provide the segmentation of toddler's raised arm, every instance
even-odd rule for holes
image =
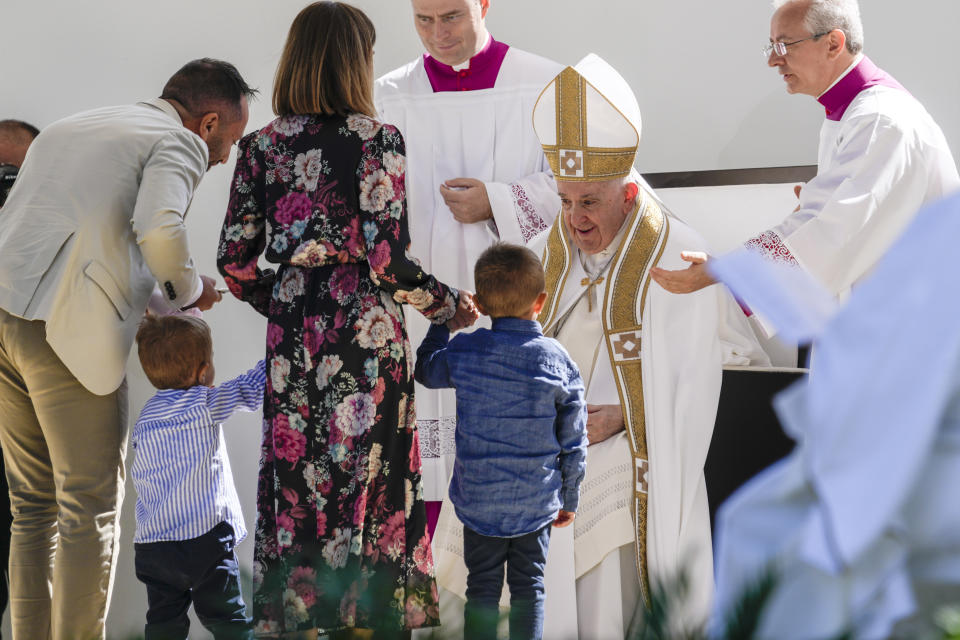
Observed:
[[[235,378],[216,386],[208,395],[207,403],[212,419],[216,422],[222,422],[228,419],[235,411],[257,411],[261,406],[264,398],[266,378],[265,361],[261,359],[255,367]]]

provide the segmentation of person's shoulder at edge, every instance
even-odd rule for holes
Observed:
[[[351,132],[364,144],[371,140],[376,139],[379,144],[385,145],[389,151],[395,147],[405,145],[405,141],[398,127],[384,121],[379,117],[373,117],[363,114],[355,113],[345,117],[345,127]]]
[[[190,168],[193,174],[194,188],[206,172],[209,156],[207,143],[196,133],[183,126],[182,122],[156,105],[163,101],[156,100],[91,110],[74,116],[81,125],[91,119],[105,123],[116,135],[104,137],[110,140],[107,144],[125,145],[138,144],[141,149],[150,149],[144,157],[156,156]],[[99,131],[95,126],[91,131]]]
[[[448,343],[448,349],[469,351],[484,343],[495,341],[495,334],[491,329],[482,327],[470,332],[458,332],[450,336]]]
[[[539,55],[510,46],[506,53],[498,73],[495,88],[500,90],[511,91],[521,90],[520,95],[530,95],[535,98],[566,66]]]
[[[374,87],[377,100],[387,95],[404,93],[412,89],[416,81],[421,75],[426,79],[422,55],[409,62],[386,73],[375,80]]]
[[[515,64],[520,65],[529,72],[541,72],[549,75],[546,81],[549,82],[567,66],[540,55],[511,46],[508,51],[504,60],[504,64],[509,66]]]
[[[933,123],[932,117],[920,101],[906,91],[886,86],[873,86],[859,93],[849,105],[840,122],[846,126],[879,126],[897,129],[913,129],[922,122]]]
[[[313,115],[289,115],[285,116],[278,116],[261,127],[241,137],[238,143],[238,147],[242,148],[252,145],[262,150],[264,147],[274,144],[280,139],[289,139],[300,135],[307,125],[315,124],[318,117]]]
[[[534,342],[543,353],[549,354],[549,357],[555,362],[560,362],[566,369],[567,375],[573,378],[579,378],[581,374],[578,366],[572,358],[564,345],[558,340],[554,338],[546,336],[539,336]]]
[[[242,147],[257,143],[262,139],[271,142],[274,137],[280,135],[286,136],[296,129],[302,129],[302,127],[292,127],[285,128],[285,124],[291,121],[287,119],[300,118],[303,116],[278,116],[261,127],[250,132],[241,137],[238,143],[238,147]]]
[[[78,120],[82,120],[105,117],[111,118],[123,115],[141,117],[155,115],[162,118],[170,119],[161,111],[147,102],[141,101],[131,103],[96,107],[66,115],[44,127],[41,133],[46,133],[53,127]]]
[[[250,369],[211,387],[199,384],[180,389],[166,389],[157,391],[146,402],[140,412],[138,422],[149,422],[157,419],[157,412],[164,414],[163,418],[179,415],[196,406],[206,406],[212,395],[220,393],[230,393],[238,385],[265,382],[266,376],[266,359],[261,359]]]
[[[536,338],[537,343],[542,344],[544,349],[549,349],[555,351],[560,354],[571,362],[573,362],[565,346],[560,341],[555,338],[543,335]]]
[[[171,389],[155,390],[154,394],[146,401],[140,411],[136,424],[141,425],[159,422],[168,422],[173,417],[181,415],[192,406],[203,404],[205,395],[202,391],[210,389],[199,384],[182,389]]]
[[[175,140],[175,148],[177,149],[194,164],[193,168],[196,174],[196,182],[198,183],[206,173],[209,156],[209,151],[206,143],[199,135],[181,126],[166,133],[166,141]]]

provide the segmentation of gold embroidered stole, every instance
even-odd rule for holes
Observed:
[[[613,369],[634,465],[634,515],[637,569],[642,593],[649,604],[649,582],[647,557],[648,475],[650,465],[647,447],[641,353],[641,322],[650,280],[649,269],[658,263],[663,252],[669,232],[669,222],[652,196],[642,191],[642,199],[627,221],[628,229],[613,259],[607,276],[601,313],[608,355]],[[545,270],[547,297],[541,317],[545,335],[553,334],[555,322],[564,316],[559,308],[574,249],[560,214],[551,229],[542,259]]]

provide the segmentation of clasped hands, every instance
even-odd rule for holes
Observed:
[[[452,332],[472,326],[479,317],[480,313],[474,302],[474,293],[461,289],[459,301],[455,314],[446,323],[447,328]]]

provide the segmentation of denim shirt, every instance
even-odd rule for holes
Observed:
[[[514,318],[495,318],[491,328],[455,336],[451,341],[446,325],[432,325],[417,352],[415,378],[427,388],[455,388],[457,401],[456,457],[449,492],[458,517],[469,529],[486,536],[515,537],[538,530],[554,520],[559,509],[577,511],[580,484],[586,468],[586,412],[584,385],[575,363],[558,341],[543,336],[539,322]]]

